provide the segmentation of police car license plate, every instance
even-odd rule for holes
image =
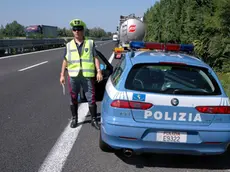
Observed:
[[[185,132],[179,132],[163,131],[159,131],[158,133],[157,131],[156,140],[156,141],[163,142],[167,142],[182,143],[186,143],[187,141],[187,133]]]

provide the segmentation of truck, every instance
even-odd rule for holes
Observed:
[[[27,26],[25,29],[26,37],[28,38],[32,38],[30,37],[35,38],[33,37],[40,38],[57,38],[58,36],[58,27],[56,26],[40,25],[30,25],[31,26]]]
[[[113,34],[113,41],[116,42],[118,41],[118,34]]]
[[[136,17],[135,14],[131,14],[127,16],[125,16],[121,15],[120,18],[119,24],[117,28],[118,34],[119,43],[122,47],[129,43],[131,41],[140,41],[144,39],[145,33],[145,25],[143,21],[143,17]]]
[[[145,29],[146,29],[145,26],[143,19],[143,17],[138,17],[134,15],[136,14],[129,14],[131,15],[123,16],[125,15],[120,15],[120,18],[119,23],[117,27],[118,39],[118,46],[115,47],[115,57],[120,58],[119,56],[121,55],[120,53],[116,53],[116,50],[125,49],[127,49],[129,46],[129,42],[134,41],[143,41],[146,32]]]

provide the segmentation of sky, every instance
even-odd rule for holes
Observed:
[[[158,0],[113,0],[85,0],[84,2],[79,0],[1,0],[0,21],[0,25],[4,26],[8,23],[10,23],[15,20],[20,24],[24,26],[41,24],[46,25],[57,26],[61,28],[70,28],[69,23],[72,19],[78,18],[83,20],[86,24],[88,28],[99,27],[103,28],[106,32],[115,32],[118,24],[119,19],[120,15],[128,15],[133,13],[137,16],[143,16],[147,9],[151,7]]]

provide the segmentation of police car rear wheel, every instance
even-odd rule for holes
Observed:
[[[100,131],[99,145],[100,149],[105,152],[112,152],[113,150],[110,146],[103,141],[101,137],[101,133]]]

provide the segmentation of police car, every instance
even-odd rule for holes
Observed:
[[[102,151],[123,150],[126,156],[130,156],[134,153],[150,152],[193,154],[220,154],[225,152],[229,146],[230,140],[230,105],[229,100],[216,74],[208,65],[198,58],[188,53],[193,51],[193,45],[185,45],[137,42],[130,42],[130,51],[124,52],[124,56],[113,70],[113,74],[107,74],[106,80],[104,81],[105,87],[101,104],[101,122],[100,139],[99,144]]]

